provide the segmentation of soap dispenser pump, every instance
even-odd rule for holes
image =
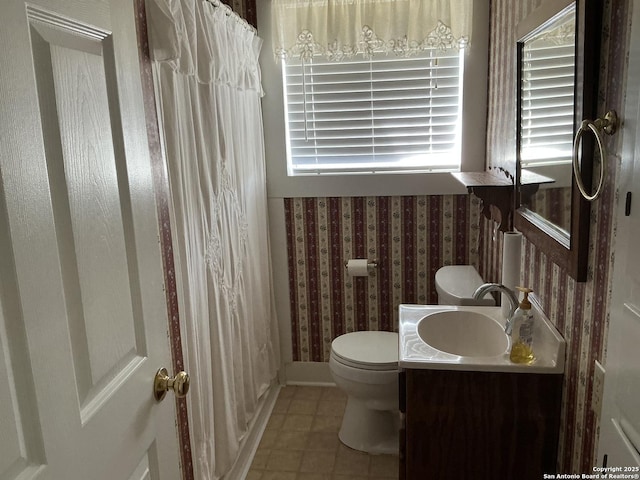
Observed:
[[[510,359],[513,363],[524,364],[529,364],[533,362],[535,358],[533,347],[533,329],[534,325],[533,316],[531,310],[531,305],[527,295],[534,290],[522,287],[515,288],[523,293],[524,297],[518,308],[514,313],[511,321],[512,325],[512,345],[510,353]]]

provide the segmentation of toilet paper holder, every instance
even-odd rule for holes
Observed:
[[[378,264],[377,260],[372,260],[374,261],[369,261],[367,264],[367,270],[370,272],[377,268]],[[345,269],[347,269],[348,265],[348,261],[345,261],[344,264]]]

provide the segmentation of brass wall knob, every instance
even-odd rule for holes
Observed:
[[[154,396],[157,401],[163,400],[167,391],[172,390],[178,398],[182,398],[188,393],[190,382],[189,376],[186,372],[182,371],[176,374],[173,378],[168,376],[168,372],[166,368],[160,368],[157,372],[154,379]]]

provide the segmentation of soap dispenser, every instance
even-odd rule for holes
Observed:
[[[531,303],[529,302],[528,295],[533,290],[522,287],[516,287],[517,290],[523,292],[524,297],[519,306],[514,313],[511,321],[512,327],[512,345],[510,353],[510,359],[513,363],[524,364],[529,364],[533,362],[535,358],[533,348],[534,344],[533,333],[534,321],[531,309]]]

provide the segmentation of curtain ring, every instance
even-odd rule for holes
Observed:
[[[599,197],[603,189],[606,170],[606,160],[607,156],[606,149],[601,132],[611,135],[616,132],[618,122],[616,112],[612,110],[607,113],[604,118],[599,118],[594,121],[587,120],[583,120],[577,132],[574,140],[572,160],[574,176],[579,190],[582,196],[588,201],[593,201]],[[591,130],[595,137],[597,142],[600,155],[600,176],[598,185],[595,191],[591,195],[587,192],[582,178],[578,156],[578,153],[582,137],[587,130]]]

